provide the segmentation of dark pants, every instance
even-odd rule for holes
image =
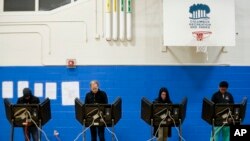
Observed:
[[[25,139],[25,141],[28,141],[28,139],[31,141],[30,138],[31,140],[31,135],[33,140],[34,141],[38,141],[38,129],[35,127],[29,127],[25,128],[24,126],[23,130]]]
[[[99,140],[101,141],[105,141],[105,134],[104,136],[105,127],[90,127],[91,135],[91,141],[97,141],[97,133],[98,131]]]

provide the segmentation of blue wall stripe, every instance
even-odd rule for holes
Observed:
[[[34,89],[34,83],[43,83],[45,87],[46,82],[57,82],[57,100],[52,100],[52,115],[53,119],[43,128],[46,132],[51,141],[56,140],[53,134],[53,130],[58,130],[62,141],[72,141],[82,129],[80,125],[75,119],[74,110],[74,106],[61,106],[61,82],[66,81],[80,81],[80,96],[83,101],[85,93],[89,91],[89,81],[93,79],[99,80],[101,85],[101,89],[105,90],[108,94],[109,102],[112,102],[117,96],[121,96],[123,100],[123,117],[116,127],[116,133],[120,141],[127,141],[132,140],[141,141],[145,141],[150,138],[150,127],[140,119],[140,99],[144,96],[152,100],[158,95],[158,91],[160,87],[165,86],[169,88],[171,99],[176,103],[180,102],[184,96],[188,96],[189,100],[186,119],[183,125],[183,136],[188,141],[200,141],[201,135],[204,140],[209,140],[210,131],[211,127],[201,119],[201,102],[204,97],[210,98],[212,94],[218,89],[218,83],[222,80],[227,80],[230,84],[230,92],[234,95],[236,102],[240,102],[243,96],[250,96],[250,67],[242,67],[236,66],[230,67],[216,66],[82,66],[75,69],[70,69],[60,66],[44,67],[0,67],[0,82],[5,81],[14,81],[14,90],[15,96],[11,102],[15,102],[17,98],[17,82],[22,80],[29,81],[31,89]],[[3,102],[2,98],[0,98],[0,110],[2,113],[0,116],[1,130],[7,132],[0,132],[0,140],[8,140],[10,135],[10,126],[5,116]],[[22,129],[16,129],[15,139],[22,138]],[[169,141],[174,141],[178,139],[177,132],[173,129],[173,136]],[[244,122],[250,124],[249,110],[247,110],[247,116]],[[110,134],[106,133],[107,139],[110,140]],[[88,140],[90,136],[88,130],[87,134]],[[2,93],[2,86],[0,90]]]

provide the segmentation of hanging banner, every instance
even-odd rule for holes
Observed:
[[[235,46],[235,4],[234,0],[163,0],[163,16],[164,38],[164,46]]]

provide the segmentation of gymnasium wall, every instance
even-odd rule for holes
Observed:
[[[244,65],[249,65],[250,61],[248,53],[250,51],[248,42],[250,38],[249,25],[250,25],[248,7],[248,1],[244,0],[240,1],[236,1],[236,47],[209,47],[208,57],[204,54],[195,52],[196,47],[163,47],[163,13],[162,0],[156,1],[155,0],[133,1],[133,32],[133,37],[132,41],[113,41],[107,42],[103,36],[105,32],[103,21],[106,21],[103,17],[102,1],[97,1],[97,14],[95,11],[95,0],[79,0],[71,4],[66,5],[50,11],[18,12],[0,12],[0,45],[2,50],[0,53],[1,57],[0,66],[24,66],[65,65],[66,59],[72,58],[77,60],[77,64],[82,65]],[[3,1],[0,1],[0,8],[3,3]]]
[[[3,1],[0,1],[0,82],[7,81],[14,81],[14,97],[11,102],[16,102],[17,96],[17,81],[29,81],[29,86],[33,91],[35,83],[57,82],[57,99],[52,101],[52,120],[43,128],[48,135],[51,141],[56,140],[53,134],[53,130],[58,130],[62,141],[72,141],[82,129],[79,123],[75,120],[74,111],[74,106],[62,106],[61,93],[61,83],[71,81],[80,81],[80,96],[83,101],[85,93],[89,91],[89,81],[93,79],[99,80],[101,84],[101,89],[105,90],[108,94],[109,102],[112,102],[117,96],[121,96],[123,100],[123,116],[121,120],[115,128],[116,133],[120,141],[128,141],[133,140],[144,141],[150,138],[150,127],[140,119],[140,100],[144,96],[152,100],[158,95],[158,91],[160,87],[165,86],[169,89],[171,98],[175,104],[180,102],[185,95],[189,98],[186,120],[183,125],[183,136],[188,141],[200,141],[201,135],[205,140],[209,140],[211,127],[201,119],[201,102],[204,97],[210,98],[213,92],[218,89],[218,83],[222,80],[227,80],[230,84],[230,91],[234,95],[236,102],[240,102],[243,96],[250,96],[250,71],[249,40],[250,36],[249,27],[250,25],[248,7],[249,2],[245,0],[236,1],[236,30],[237,34],[235,47],[216,48],[210,47],[208,54],[208,61],[205,54],[199,53],[195,53],[195,47],[171,47],[167,48],[162,46],[162,1],[148,0],[140,1],[138,0],[133,3],[134,10],[133,17],[133,40],[129,42],[112,41],[108,43],[102,36],[103,31],[102,26],[102,15],[101,11],[102,3],[98,1],[98,12],[97,33],[95,30],[95,14],[94,10],[95,4],[95,0],[80,0],[51,11],[19,12],[2,12]],[[3,102],[2,98],[0,98],[0,119],[1,129],[5,132],[0,132],[0,140],[8,140],[10,135],[10,126],[5,116]],[[68,69],[65,65],[68,58],[76,59],[79,66],[75,69]],[[23,138],[21,129],[15,129],[15,139]],[[177,141],[177,133],[173,128],[173,136],[169,141]],[[250,124],[249,115],[249,110],[247,110],[247,116],[244,122]],[[110,140],[110,135],[107,131],[107,139]],[[96,34],[100,35],[100,39],[96,39]],[[89,140],[89,131],[87,136]],[[0,91],[2,94],[2,86]],[[45,94],[45,87],[43,91]],[[44,95],[41,100],[45,98]]]
[[[31,89],[34,89],[34,83],[57,82],[57,99],[52,101],[52,119],[44,128],[50,140],[56,140],[53,134],[53,130],[58,130],[60,134],[60,138],[64,141],[72,141],[82,129],[82,127],[75,118],[74,111],[74,106],[62,106],[61,83],[69,81],[80,81],[80,89],[81,99],[84,100],[86,94],[89,90],[89,81],[95,79],[100,80],[101,88],[107,92],[110,104],[114,101],[116,97],[121,96],[123,101],[123,114],[122,118],[115,128],[115,130],[120,141],[127,141],[132,140],[145,141],[150,138],[150,127],[144,121],[140,119],[140,100],[144,96],[151,100],[157,97],[159,88],[164,86],[169,89],[171,98],[174,103],[179,103],[185,95],[188,97],[187,117],[183,125],[183,135],[187,141],[200,141],[201,135],[205,140],[209,140],[211,127],[201,119],[201,114],[202,100],[204,97],[211,98],[212,94],[218,89],[218,83],[222,80],[228,80],[230,87],[229,91],[234,95],[236,102],[240,102],[244,96],[250,96],[250,67],[224,67],[172,66],[89,66],[79,67],[73,70],[68,69],[64,67],[1,67],[0,81],[14,81],[14,92],[17,92],[17,81],[23,80],[27,80]],[[0,111],[2,111],[0,118],[1,127],[4,132],[0,132],[0,140],[8,140],[9,136],[10,126],[4,115],[4,107],[2,99],[0,99]],[[16,129],[15,139],[20,139],[22,134],[21,129]],[[248,108],[244,123],[250,123],[249,116],[250,111]],[[173,137],[169,140],[174,141],[178,139],[175,129],[173,129]],[[15,94],[11,102],[16,102],[17,94]],[[110,135],[107,131],[107,139],[110,140]],[[87,137],[89,140],[89,131]],[[44,95],[41,100],[45,98]]]

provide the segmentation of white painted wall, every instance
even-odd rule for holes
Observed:
[[[236,31],[238,34],[236,38],[236,47],[225,48],[227,52],[222,52],[222,48],[216,48],[210,47],[208,54],[208,62],[206,55],[201,53],[196,53],[194,47],[187,48],[179,47],[171,47],[166,50],[163,46],[162,10],[162,0],[134,0],[133,6],[134,10],[133,17],[133,40],[130,42],[107,42],[103,36],[102,13],[102,0],[97,0],[98,4],[97,33],[100,34],[101,39],[95,39],[96,34],[95,23],[95,0],[80,0],[74,3],[49,12],[2,12],[3,0],[0,0],[0,66],[24,66],[29,65],[33,66],[50,65],[65,65],[68,58],[72,58],[77,59],[77,65],[221,65],[250,65],[250,13],[248,7],[250,2],[246,0],[236,1]]]

